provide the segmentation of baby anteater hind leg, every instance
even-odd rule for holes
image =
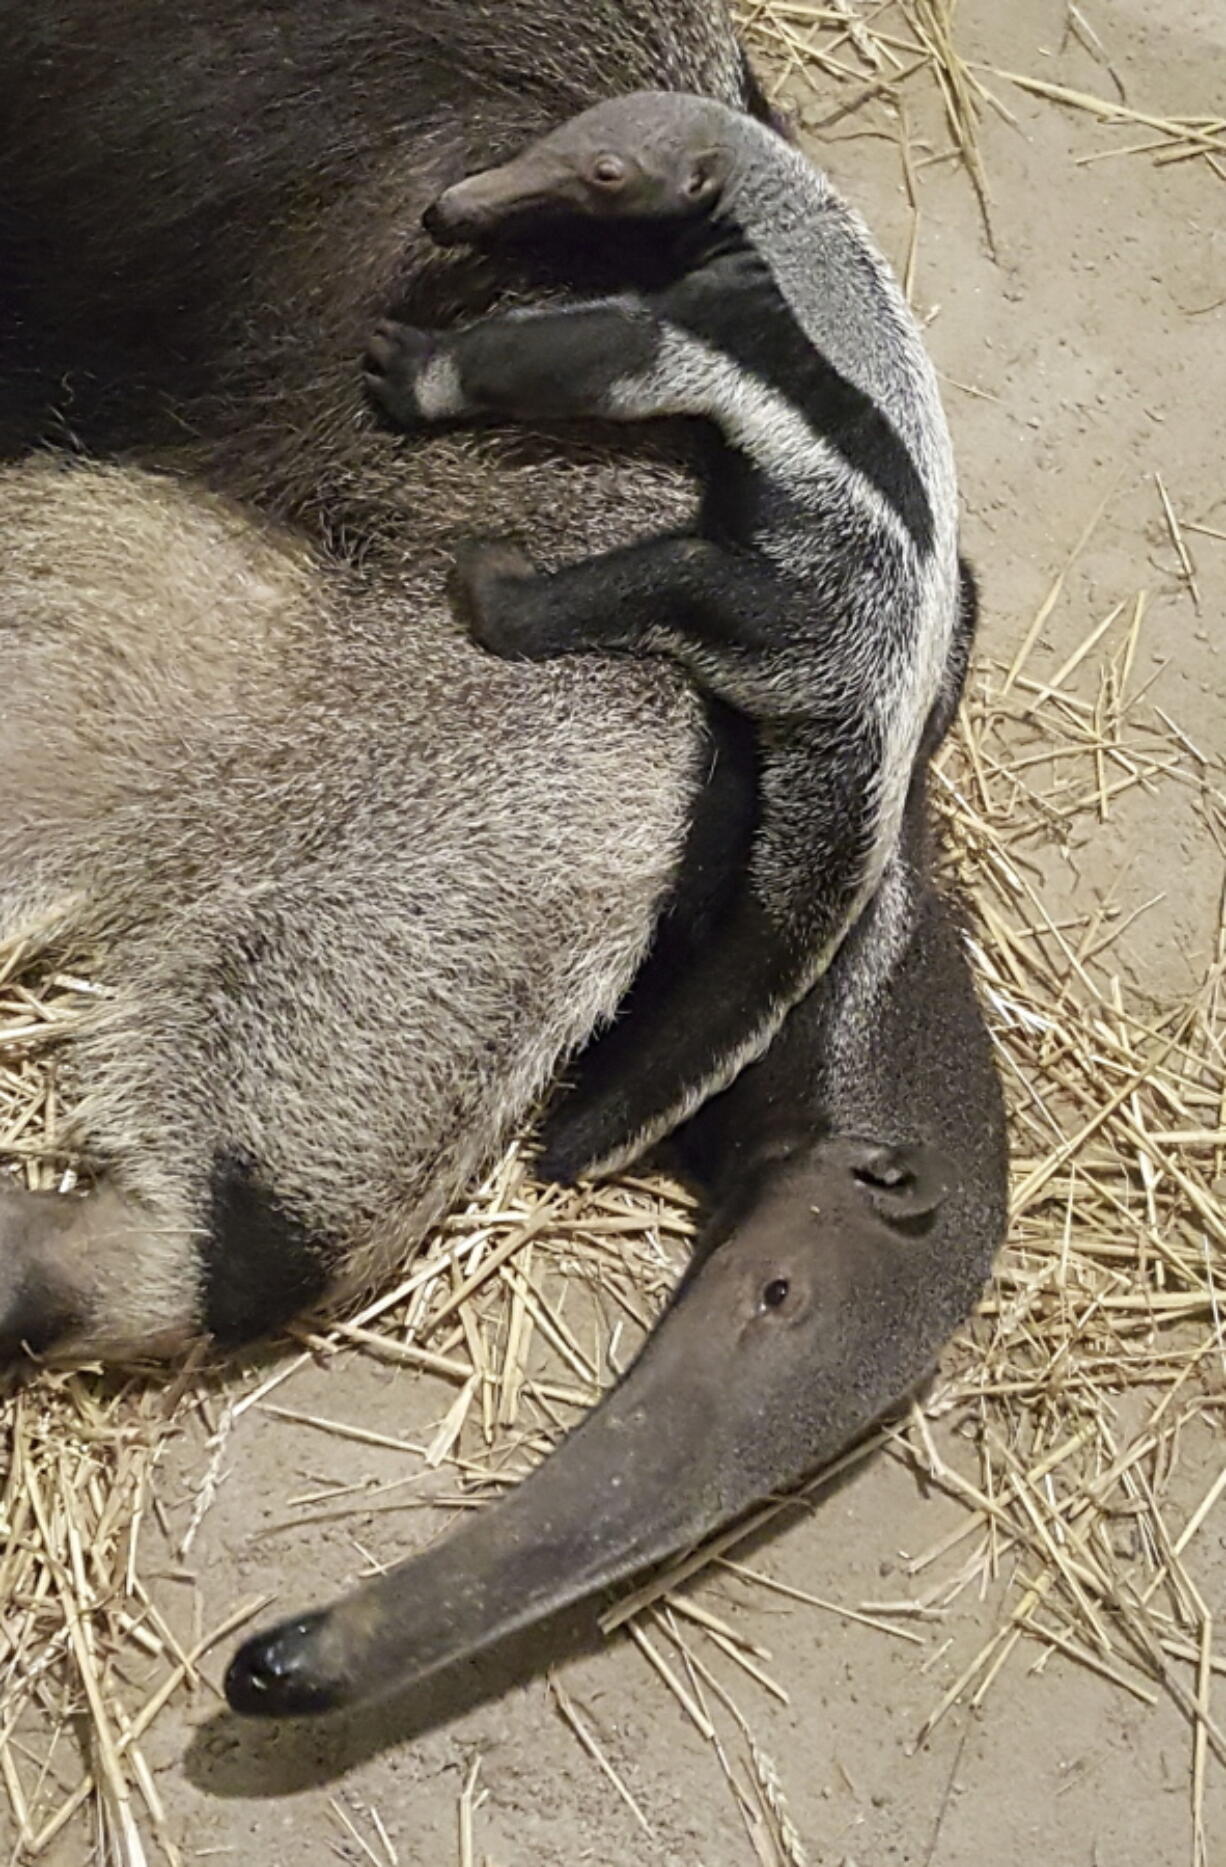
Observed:
[[[696,535],[670,535],[619,548],[547,574],[534,574],[528,559],[501,541],[477,542],[458,552],[453,587],[459,611],[477,642],[503,657],[541,659],[595,648],[668,655],[691,668],[710,691],[742,707],[756,653],[779,646],[787,622],[786,599],[777,578],[763,561]],[[736,689],[725,697],[723,685]]]
[[[0,1364],[23,1355],[121,1358],[125,1353],[161,1354],[183,1345],[199,1329],[199,1280],[196,1245],[191,1226],[159,1217],[139,1201],[106,1182],[83,1197],[0,1186]]]

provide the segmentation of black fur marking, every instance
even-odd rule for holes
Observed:
[[[562,318],[493,319],[465,331],[460,372],[463,393],[475,407],[496,413],[530,408],[538,419],[565,418],[600,405],[613,381],[626,372],[644,372],[649,368],[658,344],[658,334],[651,316],[621,305],[577,307]]]
[[[705,1082],[761,1023],[763,1008],[773,1001],[794,999],[804,959],[747,887],[741,886],[713,941],[698,949],[689,968],[676,974],[666,1002],[666,1015],[654,1020],[650,1007],[638,1001],[633,1022],[628,1016],[614,1026],[592,1051],[582,1087],[542,1124],[540,1170],[545,1178],[570,1183],[616,1148],[624,1146],[676,1095],[676,1085]]]
[[[707,942],[716,921],[728,910],[739,873],[746,865],[759,824],[761,748],[756,727],[748,716],[708,695],[704,696],[707,736],[700,786],[692,801],[682,853],[647,965],[659,954],[671,954],[671,964],[678,965]]]
[[[742,237],[741,251],[720,257],[700,272],[686,277],[664,294],[664,316],[703,342],[727,355],[746,373],[793,404],[817,433],[839,452],[848,465],[871,483],[896,513],[920,551],[931,551],[934,534],[933,516],[926,490],[905,443],[882,410],[822,355],[802,329],[766,263]]]
[[[717,431],[711,430],[704,460],[698,525],[702,535],[720,540],[742,552],[754,553],[756,542],[765,532],[802,534],[812,528],[812,521],[789,490],[765,472],[753,458],[728,444]]]
[[[243,1150],[233,1147],[216,1153],[210,1181],[211,1206],[207,1236],[200,1245],[204,1325],[221,1347],[236,1347],[276,1329],[324,1294],[330,1282],[335,1248],[299,1220],[263,1185],[255,1163]]]
[[[730,910],[758,828],[760,747],[756,730],[747,716],[705,695],[708,735],[704,766],[691,807],[681,858],[649,953],[623,999],[614,1025],[595,1034],[567,1072],[567,1084],[551,1110],[550,1127],[564,1123],[569,1104],[585,1104],[632,1064],[644,1032],[666,1016],[680,979],[687,973]]]

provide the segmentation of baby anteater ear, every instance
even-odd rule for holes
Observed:
[[[847,1163],[852,1176],[863,1187],[874,1209],[888,1222],[899,1223],[925,1217],[935,1212],[947,1197],[955,1177],[951,1161],[937,1149],[921,1143],[887,1144],[852,1138],[846,1144]]]
[[[709,149],[695,154],[690,158],[683,185],[686,201],[695,206],[705,204],[717,194],[727,179],[728,162],[725,153],[717,149]]]

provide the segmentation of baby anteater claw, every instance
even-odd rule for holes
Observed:
[[[385,319],[377,325],[367,344],[363,373],[368,393],[388,418],[404,429],[418,427],[435,418],[433,411],[423,404],[418,386],[430,363],[438,355],[439,339],[434,331]]]

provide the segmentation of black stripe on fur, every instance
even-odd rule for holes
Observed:
[[[322,1296],[330,1283],[334,1249],[276,1198],[261,1179],[255,1163],[245,1151],[236,1147],[216,1152],[210,1180],[210,1210],[207,1234],[200,1247],[204,1325],[221,1347],[236,1347],[273,1331]]]
[[[871,483],[898,516],[920,551],[931,551],[934,533],[932,512],[926,490],[906,444],[884,412],[821,353],[802,329],[767,265],[742,235],[740,252],[727,251],[699,275],[682,280],[665,295],[664,316],[696,338],[730,357],[745,373],[793,404],[815,432]],[[727,238],[727,223],[720,223],[719,234]]]

